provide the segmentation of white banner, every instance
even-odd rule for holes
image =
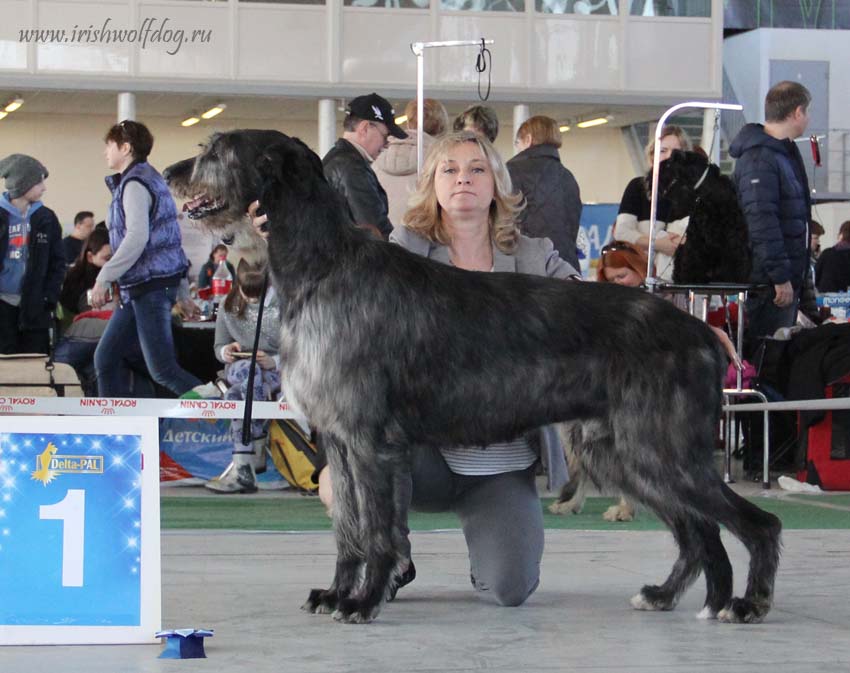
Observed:
[[[217,418],[242,419],[244,415],[244,401],[205,399],[153,399],[45,397],[23,396],[1,396],[0,401],[0,415],[105,416],[175,418]],[[299,413],[285,401],[271,402],[257,402],[252,404],[252,418],[257,419],[277,419],[282,418],[303,419],[303,414]]]

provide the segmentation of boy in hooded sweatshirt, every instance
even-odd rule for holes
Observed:
[[[45,181],[49,172],[39,161],[25,154],[11,154],[0,161],[0,176],[5,179],[6,190],[0,198],[0,354],[32,352],[47,353],[49,344],[48,330],[52,312],[56,307],[66,267],[62,244],[61,226],[54,212],[42,204],[40,199],[46,190]]]

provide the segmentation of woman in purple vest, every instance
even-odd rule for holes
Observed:
[[[102,267],[92,291],[92,306],[96,308],[105,303],[108,288],[117,286],[121,303],[113,314],[96,350],[95,361],[99,395],[111,397],[134,396],[139,397],[152,396],[153,390],[131,386],[131,372],[148,373],[154,381],[179,396],[202,382],[177,364],[171,328],[171,310],[178,297],[178,291],[188,269],[188,261],[182,249],[175,204],[162,177],[146,160],[154,144],[152,134],[143,124],[126,120],[111,127],[105,137],[105,156],[108,167],[116,173],[105,178],[113,198],[106,218],[114,257]]]

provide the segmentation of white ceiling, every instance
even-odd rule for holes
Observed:
[[[172,117],[180,120],[193,112],[203,111],[222,101],[228,106],[223,115],[241,119],[311,121],[317,118],[317,99],[268,96],[222,96],[187,93],[160,93],[142,92],[136,94],[136,109],[138,118],[155,117]],[[54,90],[26,91],[0,90],[0,105],[20,95],[26,103],[16,114],[115,115],[117,110],[117,93],[97,91],[60,91]],[[562,122],[578,118],[606,114],[612,114],[611,126],[626,126],[638,122],[655,120],[664,112],[665,106],[637,106],[594,104],[536,103],[530,105],[531,114],[548,115]],[[513,103],[491,102],[503,123],[510,123],[513,113]],[[447,101],[446,105],[451,119],[475,100],[474,93],[467,102]],[[393,100],[397,111],[403,108],[406,100]]]

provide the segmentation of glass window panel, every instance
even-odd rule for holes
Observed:
[[[525,12],[525,0],[440,0],[440,9],[446,11],[492,11],[521,12]]]
[[[359,7],[401,8],[427,9],[430,5],[430,0],[344,0],[344,6]]]
[[[326,4],[325,0],[239,0],[239,2],[266,3],[264,4],[283,4],[306,5],[324,5]]]
[[[562,14],[597,15],[618,15],[618,0],[536,0],[536,11],[541,13]]]
[[[671,16],[694,17],[711,17],[711,0],[631,0],[630,14],[638,16]]]

